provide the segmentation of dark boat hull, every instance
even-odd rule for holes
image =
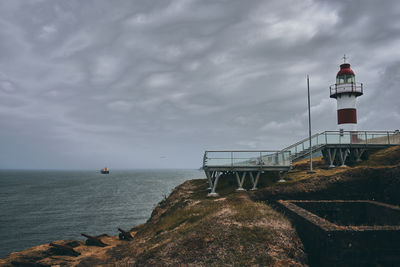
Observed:
[[[105,171],[101,170],[101,174],[109,174],[109,171]]]

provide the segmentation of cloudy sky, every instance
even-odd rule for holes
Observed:
[[[0,7],[0,168],[98,169],[106,165],[112,168],[197,168],[201,166],[203,152],[207,149],[280,149],[307,136],[308,132],[307,118],[306,75],[310,75],[313,132],[336,129],[336,101],[329,98],[329,85],[333,84],[344,53],[348,56],[358,82],[364,82],[364,95],[358,99],[359,130],[392,130],[400,128],[400,1],[361,0],[356,1],[240,0],[148,0],[144,1],[120,0],[30,0],[1,0]]]

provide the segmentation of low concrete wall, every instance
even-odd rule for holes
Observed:
[[[342,201],[344,200],[318,201],[280,200],[277,203],[281,210],[289,216],[293,221],[309,256],[309,262],[311,266],[400,266],[400,222],[397,217],[400,213],[399,207],[373,201]],[[323,210],[328,207],[325,218],[330,217],[329,212],[334,211],[344,216],[352,216],[364,211],[359,210],[362,205],[370,218],[364,223],[360,222],[359,225],[350,225],[336,224],[324,218]],[[379,224],[373,224],[373,218],[377,219],[381,210],[387,215],[384,215],[388,220],[387,226],[380,218]],[[316,211],[320,216],[308,211],[307,208]],[[344,218],[339,222],[351,222],[351,220]],[[355,214],[350,214],[352,209]],[[387,214],[391,214],[390,219]]]

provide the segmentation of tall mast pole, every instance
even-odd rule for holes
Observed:
[[[311,121],[310,104],[310,97],[309,80],[309,75],[307,75],[307,80],[308,98],[308,110],[309,128],[309,140],[310,158],[310,173],[313,172],[312,163],[312,150],[311,133]]]

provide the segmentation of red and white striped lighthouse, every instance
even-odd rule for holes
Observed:
[[[357,119],[356,98],[363,95],[363,83],[356,83],[355,79],[355,75],[353,71],[350,67],[350,64],[346,62],[346,58],[344,55],[344,63],[340,65],[340,69],[336,77],[336,84],[330,86],[330,97],[337,99],[337,107],[338,129],[346,131],[357,131]]]

